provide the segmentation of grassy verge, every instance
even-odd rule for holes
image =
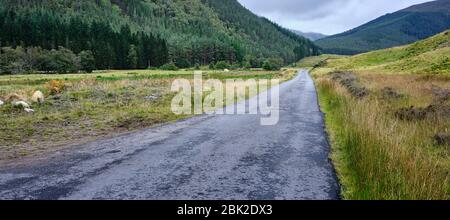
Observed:
[[[34,114],[29,114],[8,104],[0,107],[0,160],[10,160],[39,154],[76,144],[83,143],[98,138],[135,130],[188,117],[192,115],[176,115],[171,112],[171,100],[175,94],[170,91],[172,81],[179,78],[193,79],[193,71],[167,71],[137,70],[135,71],[109,71],[91,74],[44,75],[26,75],[0,76],[0,99],[4,100],[9,95],[15,93],[29,100],[34,91],[41,90],[46,96],[46,102],[42,105],[33,104]],[[283,71],[235,71],[231,72],[209,71],[204,71],[204,80],[209,79],[268,79],[277,78],[283,81],[292,78],[296,71],[290,70]],[[53,80],[62,83],[60,93],[52,95],[52,86],[48,83]]]
[[[317,86],[321,108],[326,114],[326,124],[330,137],[333,151],[331,157],[336,168],[342,187],[342,194],[345,199],[370,200],[431,200],[450,199],[450,146],[437,140],[440,134],[448,135],[450,131],[450,102],[448,95],[442,99],[441,95],[450,89],[450,68],[445,60],[447,55],[441,56],[443,51],[448,51],[450,38],[447,32],[429,39],[407,46],[368,53],[351,57],[329,58],[317,67],[316,63],[321,61],[326,55],[301,63],[305,65],[316,66],[312,72]],[[346,73],[338,78],[336,71]]]
[[[332,158],[343,187],[343,198],[349,199],[449,199],[448,158],[448,149],[436,147],[432,140],[434,133],[450,126],[441,121],[404,122],[394,118],[389,111],[389,107],[372,97],[365,100],[359,100],[349,95],[345,89],[328,79],[321,79],[317,81],[322,110],[326,113],[326,124],[331,137],[333,148]]]

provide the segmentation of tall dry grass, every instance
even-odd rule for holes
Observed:
[[[402,121],[396,118],[392,111],[396,101],[381,100],[375,94],[361,100],[351,97],[346,90],[336,83],[326,77],[320,77],[317,82],[322,108],[327,114],[327,126],[333,142],[334,151],[332,156],[339,174],[343,187],[343,196],[347,199],[422,199],[426,200],[435,199],[450,199],[449,180],[449,148],[435,146],[432,136],[443,129],[448,129],[450,125],[446,119],[436,118],[410,122]],[[416,97],[411,100],[421,99]]]

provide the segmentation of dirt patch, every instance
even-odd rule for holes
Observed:
[[[348,90],[352,96],[356,97],[357,98],[363,98],[369,95],[369,92],[367,88],[361,85],[358,81],[358,77],[354,74],[350,72],[344,72],[338,71],[333,73],[332,74],[332,78],[333,80],[338,82]]]

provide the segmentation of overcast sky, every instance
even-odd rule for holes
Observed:
[[[298,30],[305,32],[315,32],[327,34],[336,34],[351,29],[374,19],[385,14],[393,12],[415,4],[431,1],[429,0],[239,0],[243,5],[257,14],[268,18],[287,28]]]

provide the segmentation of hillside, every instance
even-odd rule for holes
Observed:
[[[328,60],[328,66],[341,70],[367,70],[376,71],[381,73],[386,72],[428,74],[446,74],[450,75],[450,29],[444,32],[429,38],[414,43],[409,45],[380,50],[358,55],[345,58]]]
[[[296,30],[290,30],[293,32],[299,35],[300,36],[304,37],[310,40],[314,41],[325,38],[328,36],[320,33],[310,32],[304,32]]]
[[[361,26],[343,33],[328,37],[317,41],[316,44],[324,49],[324,53],[329,53],[350,55],[407,44],[432,36],[450,28],[450,0],[439,0],[413,6],[381,17]]]
[[[255,15],[243,7],[235,0],[220,1],[216,0],[89,0],[82,1],[69,0],[0,0],[0,46],[25,47],[37,46],[49,50],[62,46],[71,50],[77,54],[83,51],[92,51],[97,69],[107,69],[146,68],[150,66],[160,66],[165,63],[173,62],[179,67],[210,64],[211,62],[224,61],[240,64],[246,62],[258,67],[265,58],[281,58],[286,63],[293,62],[300,58],[318,53],[318,48],[308,40],[297,36],[265,19]]]
[[[290,63],[298,60],[304,57],[312,55],[317,55],[319,52],[319,48],[315,46],[312,42],[303,37],[298,36],[290,31],[272,22],[265,18],[257,16],[244,7],[237,0],[202,0],[205,2],[215,11],[228,29],[240,34],[239,38],[242,41],[246,51],[251,51],[250,55],[267,54],[263,56],[281,57]]]

